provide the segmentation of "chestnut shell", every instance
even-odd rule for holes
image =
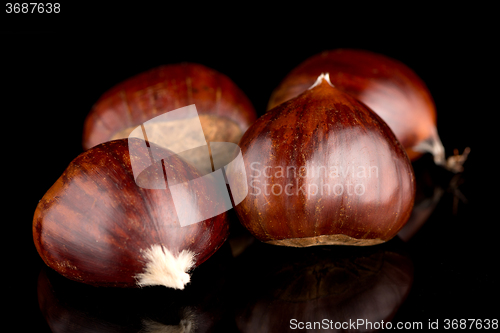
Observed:
[[[287,75],[273,92],[268,103],[268,110],[298,95],[310,87],[321,73],[329,73],[332,84],[338,89],[351,95],[367,105],[385,121],[393,131],[400,142],[405,148],[410,159],[414,160],[421,156],[422,152],[411,149],[426,140],[438,140],[436,125],[436,108],[432,97],[427,87],[420,77],[406,65],[396,60],[383,55],[363,50],[349,49],[337,49],[323,52],[307,59],[296,67]]]
[[[333,87],[327,80],[320,77],[314,87],[269,111],[255,122],[242,137],[240,145],[245,163],[247,179],[248,195],[236,208],[241,223],[259,240],[273,244],[299,247],[326,244],[371,245],[384,242],[395,236],[409,218],[414,203],[415,189],[413,169],[405,151],[387,124],[363,103]],[[359,196],[354,186],[361,186],[366,190]],[[364,167],[365,174],[359,177],[360,167]],[[353,185],[349,194],[349,181]]]
[[[175,254],[187,249],[195,254],[195,268],[215,253],[228,237],[229,227],[224,213],[198,223],[180,227],[169,189],[145,189],[137,185],[132,171],[129,152],[129,144],[134,147],[137,159],[148,164],[149,154],[141,139],[121,139],[100,144],[84,152],[74,159],[60,177],[41,199],[35,211],[33,222],[33,237],[38,253],[47,265],[65,277],[96,286],[137,287],[136,276],[144,271],[146,260],[141,253],[154,245],[159,245]],[[151,144],[157,156],[163,156],[169,160],[164,165],[177,175],[176,181],[183,182],[199,177],[197,170],[166,150]],[[139,177],[146,177],[151,181],[165,182],[165,178],[155,173],[156,168],[149,168]],[[199,211],[211,209],[206,202],[199,201]],[[203,196],[205,188],[196,188],[196,197]],[[186,192],[186,201],[190,201],[193,194]],[[214,201],[211,206],[220,204]]]
[[[85,120],[83,134],[83,148],[88,149],[100,143],[116,139],[127,138],[130,131],[137,126],[161,114],[190,105],[195,103],[207,141],[223,141],[237,143],[241,136],[257,117],[256,113],[250,101],[239,87],[227,76],[203,65],[194,63],[180,63],[161,66],[139,74],[118,84],[103,94],[95,104]]]

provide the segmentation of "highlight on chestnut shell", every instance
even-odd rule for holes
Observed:
[[[214,199],[214,178],[206,174],[196,188],[186,187],[183,191],[183,184],[200,177],[199,172],[176,155],[152,143],[147,148],[143,140],[132,138],[111,141],[97,145],[77,156],[39,202],[33,218],[33,237],[38,253],[47,265],[62,275],[73,280],[97,286],[134,287],[161,285],[182,290],[190,280],[190,271],[204,262],[218,250],[228,237],[229,227],[226,217],[226,207],[218,207],[225,203]],[[200,222],[181,226],[178,214],[212,216]],[[146,165],[137,179],[132,170],[131,159],[137,165],[142,164]],[[177,184],[176,200],[185,204],[181,206],[174,204],[170,188],[173,183]],[[162,159],[151,166],[150,154]],[[140,187],[137,183],[155,185],[148,188]],[[165,173],[176,177],[164,178]],[[134,155],[129,154],[129,150],[134,150]]]
[[[412,166],[405,151],[387,124],[374,112],[351,96],[335,88],[329,80],[328,74],[321,74],[310,88],[298,96],[279,105],[262,116],[246,131],[239,144],[242,152],[246,170],[246,184],[240,183],[241,188],[248,191],[246,198],[235,208],[241,223],[258,239],[269,244],[300,247],[331,244],[346,245],[372,245],[382,243],[394,237],[407,221],[413,206],[415,195],[415,184]],[[239,176],[237,168],[228,168],[228,178]],[[240,189],[236,185],[231,191],[236,192]]]
[[[332,83],[338,89],[351,95],[368,106],[380,116],[389,126],[405,149],[412,162],[425,153],[431,153],[436,164],[440,165],[453,172],[461,172],[470,149],[466,148],[462,156],[455,152],[451,157],[445,158],[445,150],[437,131],[436,120],[436,109],[433,98],[425,84],[419,76],[406,65],[396,60],[383,55],[363,50],[349,49],[338,49],[323,52],[307,59],[291,71],[274,90],[268,102],[268,110],[298,95],[308,89],[321,73],[328,72]]]
[[[257,117],[256,113],[250,101],[241,89],[227,76],[203,65],[194,63],[180,63],[161,66],[139,74],[116,85],[103,94],[95,104],[85,120],[83,134],[83,146],[85,150],[104,142],[128,137],[131,131],[141,124],[162,114],[190,105],[195,104],[198,110],[200,119],[207,142],[227,142],[238,143],[242,135]],[[175,120],[167,123],[157,122],[155,125],[159,131],[171,133],[175,136],[188,139],[189,135],[185,130],[190,117],[179,114]],[[162,146],[162,141],[156,143]]]

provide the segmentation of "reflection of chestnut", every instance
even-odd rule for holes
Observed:
[[[43,268],[38,278],[38,300],[41,311],[53,333],[94,332],[110,333],[115,332],[230,332],[235,325],[223,288],[227,282],[228,269],[232,260],[229,247],[226,243],[222,248],[203,265],[193,273],[192,281],[183,291],[157,287],[137,289],[109,288],[101,288],[79,283],[66,279],[48,268]]]
[[[285,332],[292,331],[300,325],[317,322],[321,323],[320,329],[328,326],[329,331],[340,331],[343,322],[355,321],[361,319],[374,323],[390,321],[408,294],[413,280],[413,265],[408,257],[392,250],[387,246],[401,241],[395,240],[380,246],[364,248],[354,247],[322,247],[300,248],[277,247],[261,243],[257,243],[240,256],[241,279],[236,279],[235,288],[245,286],[245,295],[241,297],[236,318],[238,328],[243,332]],[[248,269],[258,264],[259,270]]]
[[[457,173],[436,166],[431,159],[429,154],[412,163],[414,169],[416,182],[416,190],[415,203],[412,212],[408,221],[403,228],[399,231],[398,236],[402,240],[407,241],[413,237],[432,215],[437,206],[445,197],[452,198],[452,204],[447,208],[451,213],[456,214],[460,202],[467,202],[467,200],[460,191],[459,187],[466,179],[465,172]]]
[[[229,142],[238,143],[241,136],[256,118],[256,113],[250,101],[240,89],[226,76],[202,65],[191,63],[182,63],[162,66],[137,75],[117,85],[109,90],[98,100],[85,120],[83,140],[83,149],[88,149],[100,143],[116,139],[126,138],[134,128],[150,119],[170,111],[190,105],[195,103],[207,142]],[[183,137],[189,138],[190,133],[185,131],[186,125],[182,115],[177,120],[166,123],[155,123],[159,131],[168,131],[172,137],[178,138]]]
[[[94,147],[75,158],[61,176],[40,201],[35,212],[33,226],[34,241],[38,252],[47,265],[68,278],[93,285],[128,287],[139,285],[160,285],[182,289],[189,281],[189,271],[202,263],[215,253],[227,238],[229,226],[225,214],[211,214],[222,202],[205,200],[214,189],[211,178],[203,177],[206,182],[199,182],[195,189],[183,187],[188,181],[200,178],[197,171],[175,155],[152,144],[148,149],[142,140],[134,139],[123,139],[104,143]],[[181,226],[178,219],[181,214],[201,214],[198,216],[214,216],[197,223]],[[183,205],[174,205],[171,187],[166,186],[166,182],[179,183],[176,200]],[[144,166],[144,171],[139,175],[133,175],[131,163]],[[150,167],[150,153],[165,158]],[[164,178],[164,172],[174,174],[175,178]],[[137,185],[136,181],[151,186],[147,188]],[[133,149],[137,155],[129,155],[129,149]]]

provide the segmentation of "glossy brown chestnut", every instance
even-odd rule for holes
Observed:
[[[190,105],[195,103],[207,142],[230,142],[237,143],[246,129],[256,120],[256,113],[250,101],[240,89],[226,76],[214,70],[199,64],[191,63],[181,63],[162,66],[137,75],[117,85],[102,95],[93,107],[85,121],[83,135],[83,146],[85,150],[100,143],[116,139],[127,138],[130,132],[139,125],[161,114]],[[183,119],[179,118],[176,122],[157,125],[164,126],[163,131],[173,131],[182,130],[177,134],[182,137]],[[162,146],[161,142],[157,143]]]
[[[190,280],[189,271],[204,262],[221,246],[228,236],[228,225],[225,214],[220,214],[200,222],[180,227],[178,217],[182,210],[209,212],[221,203],[198,200],[210,190],[210,178],[195,189],[189,189],[176,193],[186,205],[174,207],[172,195],[167,183],[183,183],[200,176],[198,171],[173,154],[152,144],[148,147],[140,139],[120,139],[98,145],[84,152],[74,159],[60,177],[41,199],[34,214],[33,229],[34,242],[41,257],[47,265],[67,278],[93,285],[126,287],[152,285],[160,285],[180,289]],[[150,164],[150,153],[163,157],[160,163],[147,168],[136,178],[130,162]],[[156,189],[145,188],[137,183],[158,185]],[[162,177],[165,173],[176,174],[175,179]],[[135,150],[135,156],[130,154],[131,149]],[[196,207],[190,203],[197,203]]]
[[[369,245],[381,243],[394,237],[408,219],[414,202],[415,190],[413,170],[405,151],[385,122],[374,112],[351,96],[333,87],[328,79],[328,75],[321,75],[309,90],[269,111],[252,125],[244,135],[239,143],[245,163],[247,183],[234,187],[234,192],[247,185],[248,195],[236,208],[240,221],[259,240],[273,244],[291,246],[307,246],[325,244]],[[229,170],[228,177],[232,177],[233,170]]]
[[[387,123],[407,152],[410,159],[415,160],[426,152],[432,153],[437,164],[461,171],[461,165],[452,159],[446,162],[444,149],[436,128],[436,109],[432,96],[423,81],[409,68],[403,63],[380,54],[362,50],[344,49],[337,49],[320,53],[309,58],[291,71],[272,93],[268,106],[268,110],[298,95],[309,88],[321,73],[329,73],[332,84],[337,88],[355,97],[373,110]]]

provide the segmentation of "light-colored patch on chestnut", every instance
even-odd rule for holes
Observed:
[[[415,152],[426,153],[430,153],[433,155],[434,161],[437,165],[445,165],[446,162],[445,157],[445,152],[444,147],[437,133],[437,130],[434,129],[432,135],[427,139],[420,142],[416,145],[410,148]]]
[[[207,157],[205,154],[200,154],[200,150],[190,150],[185,147],[200,147],[198,140],[199,134],[193,132],[192,124],[193,118],[188,119],[179,119],[166,122],[158,122],[148,123],[148,132],[154,133],[155,140],[154,143],[165,148],[167,143],[169,148],[174,151],[183,152],[180,157],[190,164],[199,169],[202,174],[206,174],[212,171],[210,161],[206,161]],[[237,144],[243,134],[241,129],[235,122],[228,118],[212,115],[205,115],[203,114],[198,116],[203,130],[206,142],[231,142]],[[138,125],[123,130],[114,134],[109,140],[113,140],[127,138]],[[233,156],[231,151],[229,156],[225,157],[225,152],[215,151],[211,151],[212,155],[218,156],[218,161],[225,161],[229,159]],[[172,142],[174,138],[176,142]]]
[[[322,235],[313,237],[295,238],[278,240],[266,241],[266,243],[275,245],[295,247],[306,247],[320,245],[344,245],[365,246],[369,246],[383,243],[386,241],[379,239],[357,239],[346,235],[340,234],[334,235]]]
[[[142,253],[143,257],[146,261],[146,265],[143,272],[135,276],[138,286],[142,287],[147,286],[162,285],[170,288],[179,289],[184,289],[185,285],[190,282],[190,276],[187,272],[194,266],[194,253],[185,249],[176,256],[163,246],[159,245],[154,245]]]
[[[329,73],[324,73],[320,74],[314,84],[307,89],[309,90],[315,87],[321,83],[324,79],[330,86],[334,87],[330,80]]]
[[[204,114],[198,116],[206,138],[207,142],[229,142],[238,143],[243,133],[238,125],[230,119],[213,115],[202,115]],[[151,128],[155,131],[168,133],[167,137],[185,137],[189,140],[191,129],[188,125],[192,121],[190,117],[189,119],[179,119],[166,122],[156,122],[148,124],[148,128]],[[122,130],[114,134],[109,140],[114,140],[127,138],[130,134],[139,124]]]

